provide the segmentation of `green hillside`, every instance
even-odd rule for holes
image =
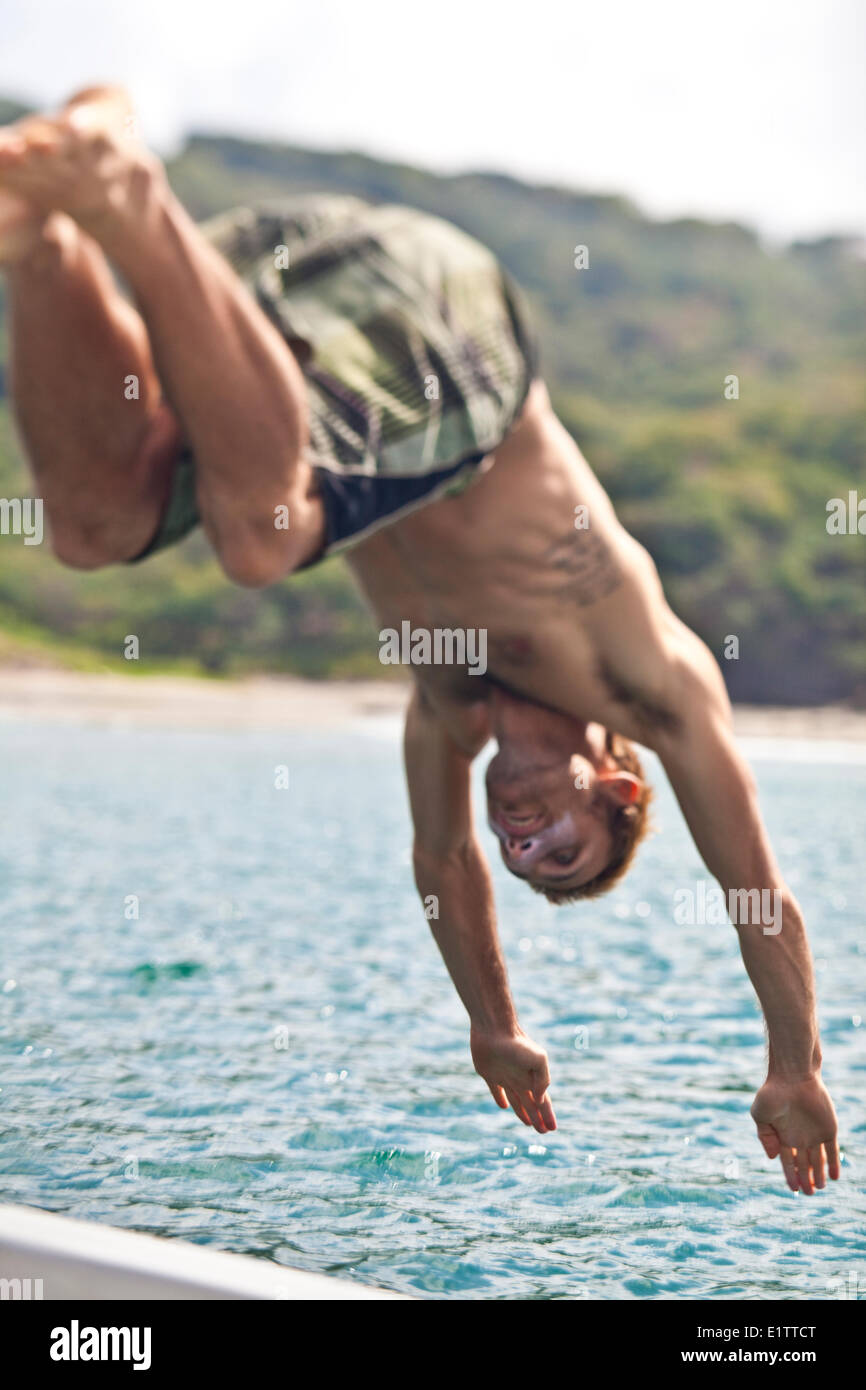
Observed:
[[[625,200],[532,185],[492,172],[445,177],[351,153],[331,153],[195,134],[169,168],[174,186],[194,215],[202,217],[237,202],[304,189],[342,190],[375,199],[404,201],[445,216],[488,243],[526,290],[542,342],[543,368],[556,409],[608,489],[626,526],[654,553],[674,609],[721,654],[728,633],[740,637],[740,660],[722,662],[734,698],[795,704],[848,698],[866,704],[866,536],[827,534],[826,503],[855,489],[866,498],[866,418],[863,411],[866,268],[861,249],[835,237],[770,253],[746,227],[693,220],[650,222]],[[62,650],[64,659],[119,664],[124,635],[138,633],[148,670],[163,662],[213,672],[265,669],[316,675],[382,674],[371,624],[338,561],[263,592],[240,591],[226,583],[199,536],[142,567],[87,574],[66,572],[42,550],[0,537],[0,660],[11,650]],[[2,373],[0,356],[0,497],[27,491],[22,460],[10,426]],[[588,246],[589,268],[574,269],[574,247]],[[725,399],[725,378],[739,378],[739,400]],[[18,113],[0,101],[0,123]]]

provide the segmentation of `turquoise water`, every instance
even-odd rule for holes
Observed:
[[[826,1075],[839,1111],[845,1159],[840,1183],[811,1199],[789,1193],[757,1144],[747,1108],[762,1077],[762,1026],[731,927],[674,925],[673,893],[706,877],[670,795],[660,787],[656,835],[624,888],[595,904],[557,910],[497,870],[503,938],[523,1026],[549,1050],[560,1130],[541,1137],[495,1106],[470,1064],[465,1021],[409,882],[407,815],[395,726],[370,722],[335,734],[223,733],[11,724],[0,726],[2,923],[0,954],[0,1196],[73,1215],[169,1235],[422,1295],[453,1298],[826,1298],[866,1296],[866,1198],[862,1180],[866,941],[861,910],[864,750],[774,744],[751,748],[778,854],[807,914],[817,961]],[[289,790],[274,788],[275,766],[289,768]]]

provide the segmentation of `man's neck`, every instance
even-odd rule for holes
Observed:
[[[514,693],[498,681],[492,680],[489,706],[491,731],[500,746],[516,745],[525,749],[532,748],[541,758],[550,753],[552,758],[579,753],[599,763],[604,759],[606,751],[606,732],[603,726],[595,722],[586,722]]]

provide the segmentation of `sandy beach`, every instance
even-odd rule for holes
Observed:
[[[58,722],[116,723],[151,726],[203,728],[330,727],[359,719],[402,713],[409,695],[408,684],[367,680],[317,682],[285,677],[262,677],[222,681],[170,676],[130,676],[112,673],[84,673],[57,669],[0,667],[0,719]],[[799,708],[741,706],[735,707],[735,728],[741,736],[866,741],[866,712],[835,707]]]

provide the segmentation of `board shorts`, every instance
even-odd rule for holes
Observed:
[[[307,454],[325,511],[325,545],[315,561],[359,542],[381,527],[440,496],[458,494],[472,482],[483,458],[500,445],[518,418],[538,369],[538,344],[521,291],[488,248],[443,219],[399,204],[373,204],[351,195],[305,194],[222,213],[199,228],[228,262],[287,341],[308,345],[310,357],[299,356],[306,387],[309,435]],[[193,448],[185,444],[175,465],[171,490],[157,533],[133,563],[183,539],[198,523]]]

